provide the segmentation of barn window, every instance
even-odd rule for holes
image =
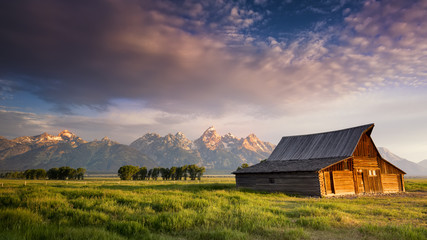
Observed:
[[[377,174],[376,175],[376,170],[369,170],[369,176],[376,176]]]
[[[275,183],[275,179],[273,178],[269,178],[269,183]]]

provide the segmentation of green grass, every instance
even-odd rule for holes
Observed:
[[[405,185],[406,191],[413,192],[417,191],[420,192],[425,192],[427,188],[427,183],[426,179],[423,179],[416,178],[412,179],[406,179]]]
[[[427,239],[427,179],[407,179],[405,185],[407,193],[388,196],[336,198],[314,198],[290,196],[280,193],[265,193],[236,189],[233,178],[218,178],[199,181],[121,181],[110,179],[78,181],[0,180],[0,239],[214,239],[383,239]]]

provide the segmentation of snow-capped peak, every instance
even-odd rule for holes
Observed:
[[[212,138],[210,137],[220,138],[219,134],[217,132],[213,126],[210,127],[204,132],[202,136],[205,137]]]
[[[105,142],[103,141],[107,142],[112,141],[106,136],[102,138],[101,141],[102,141]]]
[[[215,132],[216,132],[216,130],[214,126],[211,126],[207,129],[206,129],[204,133]]]
[[[247,138],[258,139],[254,133],[250,133],[252,134],[249,134]]]
[[[176,137],[179,139],[187,138],[186,137],[182,132],[178,132],[175,134],[175,138]]]
[[[75,135],[68,130],[64,130],[62,131],[57,135],[60,137],[67,139],[71,139],[75,137]]]
[[[40,135],[33,137],[33,141],[38,143],[51,142],[55,142],[64,140],[62,138],[58,136],[54,136],[49,134],[45,132]]]
[[[205,131],[199,139],[199,141],[203,142],[203,143],[208,149],[213,150],[219,147],[219,145],[221,140],[221,136],[218,134],[213,126],[212,126],[205,130]]]
[[[251,133],[244,139],[243,144],[244,147],[253,151],[267,151],[268,148],[255,134]]]
[[[224,135],[224,137],[233,138],[237,138],[237,137],[230,133],[226,133],[228,134]]]

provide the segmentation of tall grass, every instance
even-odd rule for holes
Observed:
[[[4,182],[4,187],[0,188],[0,239],[322,239],[326,238],[341,239],[427,239],[427,180],[406,181],[406,189],[413,193],[390,196],[321,199],[291,196],[280,193],[266,193],[235,189],[234,179],[216,181],[210,178],[209,181],[191,182],[154,181],[134,182],[111,180],[80,182],[64,182],[8,180]]]

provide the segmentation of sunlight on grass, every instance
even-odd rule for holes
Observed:
[[[5,180],[0,191],[0,239],[322,239],[326,238],[345,239],[426,239],[427,199],[427,180],[407,180],[406,184],[408,193],[389,196],[346,198],[311,198],[291,196],[281,193],[265,193],[247,190],[237,190],[233,179],[221,179],[217,181],[213,179],[198,181],[143,181],[91,180],[86,182],[76,181]]]

